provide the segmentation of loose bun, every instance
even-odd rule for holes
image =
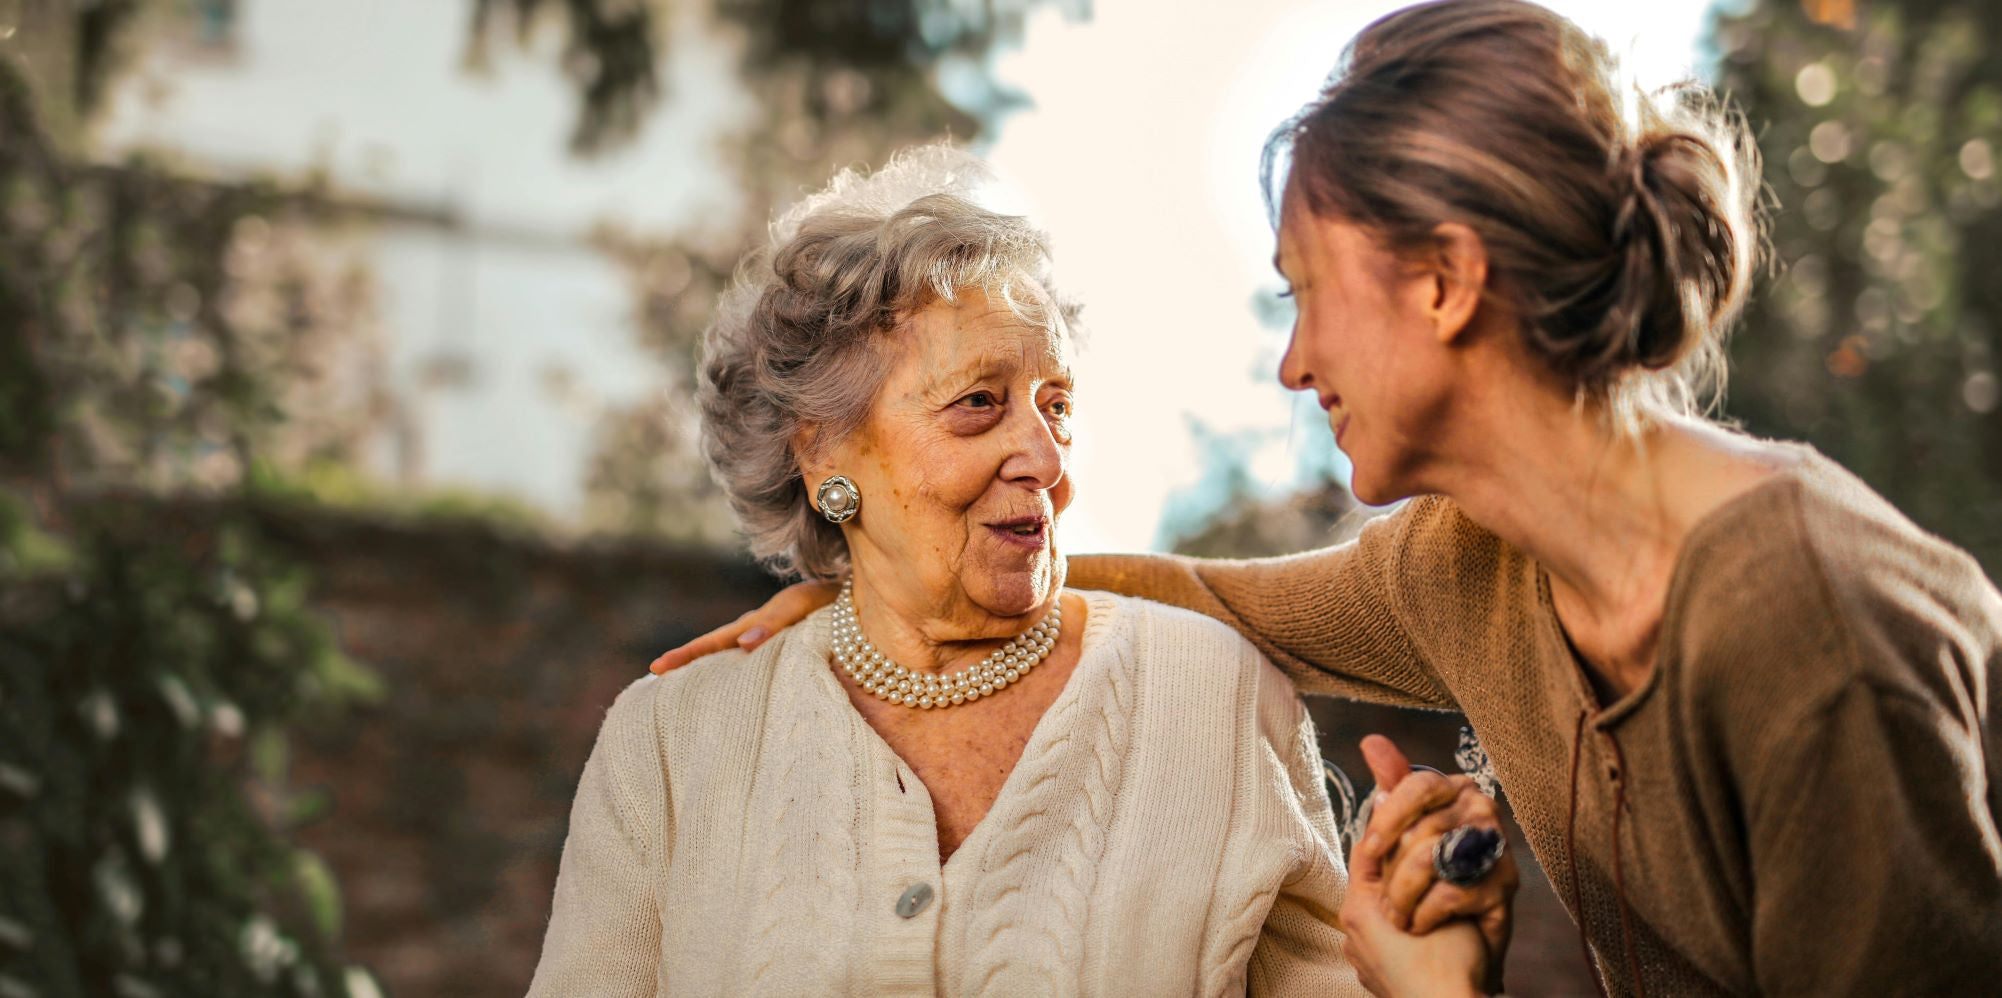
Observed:
[[[1604,296],[1587,295],[1530,333],[1549,354],[1585,382],[1612,383],[1631,370],[1659,371],[1672,368],[1701,350],[1727,328],[1744,299],[1751,260],[1742,251],[1743,234],[1752,227],[1731,195],[1737,181],[1729,161],[1703,133],[1664,130],[1642,135],[1619,150],[1610,178],[1615,200]],[[1576,337],[1562,341],[1544,330],[1578,329]]]

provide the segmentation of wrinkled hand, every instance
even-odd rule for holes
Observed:
[[[1387,738],[1373,734],[1362,741],[1362,750],[1379,788],[1366,831],[1353,851],[1350,868],[1351,880],[1380,882],[1384,915],[1392,927],[1422,936],[1459,917],[1475,923],[1497,968],[1506,952],[1512,928],[1512,901],[1520,882],[1514,855],[1505,852],[1488,876],[1464,889],[1438,879],[1433,864],[1434,847],[1445,833],[1462,824],[1500,830],[1499,808],[1467,777],[1411,770],[1407,757]]]
[[[746,613],[734,621],[663,654],[650,664],[652,673],[661,674],[688,664],[704,656],[732,648],[755,649],[773,634],[795,623],[834,600],[838,590],[834,584],[822,582],[800,582],[781,590],[762,606]]]

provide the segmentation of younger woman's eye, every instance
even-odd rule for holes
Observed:
[[[1293,289],[1290,287],[1278,293],[1276,297],[1283,299],[1288,299],[1293,298],[1295,293]]]

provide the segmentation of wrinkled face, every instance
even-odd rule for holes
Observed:
[[[1455,372],[1447,346],[1440,338],[1432,307],[1438,286],[1433,276],[1406,264],[1358,225],[1313,215],[1290,189],[1282,213],[1275,263],[1295,299],[1297,315],[1279,377],[1289,389],[1314,392],[1329,418],[1337,444],[1353,463],[1352,491],[1365,503],[1386,504],[1422,491],[1420,473],[1446,428]]]
[[[905,320],[886,352],[893,366],[862,427],[834,447],[809,475],[809,492],[828,474],[846,474],[863,494],[859,514],[844,525],[857,579],[909,610],[940,619],[1019,616],[1044,608],[1062,582],[1062,561],[1054,546],[1054,526],[1071,501],[1071,350],[1068,337],[1051,333],[976,291],[963,294],[958,304],[935,303]]]

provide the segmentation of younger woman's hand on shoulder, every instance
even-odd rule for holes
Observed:
[[[762,606],[744,614],[732,622],[709,632],[663,654],[651,663],[650,670],[655,674],[662,674],[714,653],[734,648],[753,650],[775,633],[803,619],[816,610],[833,602],[838,590],[833,583],[807,581],[794,584],[778,592]]]

